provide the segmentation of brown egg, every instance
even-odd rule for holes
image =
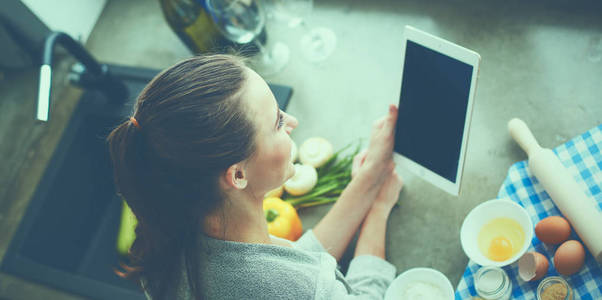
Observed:
[[[578,272],[582,267],[584,263],[585,257],[585,250],[582,244],[575,240],[569,240],[560,245],[556,251],[554,258],[554,264],[556,269],[560,274],[565,275],[571,275]]]
[[[567,220],[559,216],[552,216],[544,219],[538,222],[535,227],[535,234],[539,240],[546,244],[559,244],[565,241],[569,238],[571,232],[571,228]]]
[[[545,256],[538,252],[528,252],[520,258],[518,262],[518,272],[520,277],[525,281],[535,281],[540,279],[547,273],[549,265],[548,259]]]

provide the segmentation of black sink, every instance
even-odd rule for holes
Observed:
[[[105,138],[114,127],[130,116],[134,99],[144,86],[158,71],[154,70],[111,65],[112,72],[125,81],[132,96],[127,103],[120,105],[110,104],[100,92],[86,91],[80,100],[43,175],[26,212],[9,246],[0,268],[4,272],[12,274],[56,288],[96,299],[145,299],[144,294],[136,284],[120,278],[113,271],[120,259],[116,250],[116,238],[120,220],[122,202],[115,192],[109,155]],[[293,92],[289,87],[269,84],[280,106],[284,111]]]

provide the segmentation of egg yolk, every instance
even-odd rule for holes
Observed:
[[[492,240],[488,250],[488,257],[495,261],[503,261],[511,257],[513,251],[511,242],[506,238],[502,236],[498,236]]]

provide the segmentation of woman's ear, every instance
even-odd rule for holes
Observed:
[[[248,182],[245,171],[240,164],[234,164],[228,168],[223,176],[223,180],[226,182],[226,186],[241,190],[246,188]]]

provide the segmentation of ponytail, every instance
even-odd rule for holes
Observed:
[[[166,174],[175,174],[168,171],[157,168],[157,164],[149,163],[149,152],[144,147],[144,135],[139,126],[128,120],[119,125],[109,136],[110,154],[114,164],[114,177],[118,192],[128,204],[138,219],[135,231],[136,237],[129,252],[129,264],[119,263],[126,272],[116,271],[118,275],[124,278],[136,281],[146,280],[145,288],[156,291],[154,299],[164,299],[179,282],[179,277],[176,272],[180,266],[180,259],[187,248],[198,250],[194,243],[194,236],[199,233],[200,226],[192,224],[198,219],[191,215],[187,216],[182,215],[193,212],[195,208],[188,205],[165,206],[160,203],[170,202],[170,197],[177,197],[183,195],[182,191],[177,189]],[[184,216],[175,222],[172,216]],[[175,274],[169,277],[163,274]],[[177,208],[185,208],[179,212]]]

